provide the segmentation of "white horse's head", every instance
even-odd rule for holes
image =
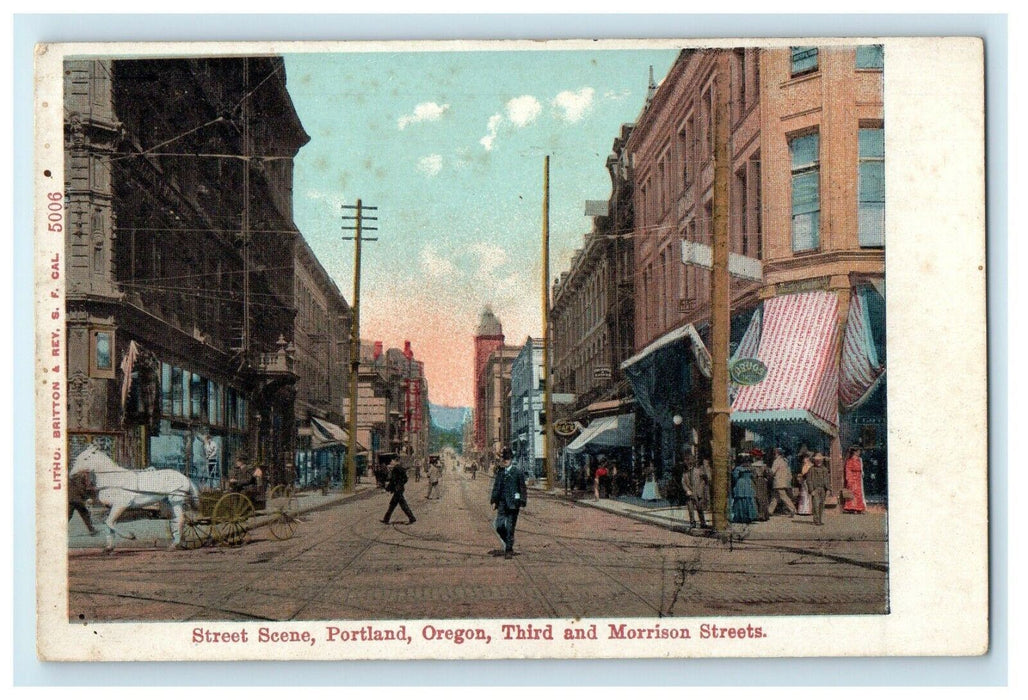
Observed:
[[[107,454],[102,451],[94,444],[89,444],[74,460],[69,475],[73,476],[79,473],[88,472],[104,472],[120,469]]]

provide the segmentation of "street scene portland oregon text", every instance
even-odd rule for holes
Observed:
[[[70,623],[185,622],[194,647],[244,641],[344,643],[381,639],[471,645],[476,638],[655,639],[762,638],[767,616],[888,615],[890,604],[886,311],[886,138],[884,80],[890,64],[887,44],[827,42],[823,45],[539,50],[354,51],[233,55],[70,55],[63,58],[63,182],[55,173],[51,208],[64,217],[64,245],[54,266],[64,281],[62,351],[66,359],[67,619]],[[324,623],[293,632],[280,623]]]

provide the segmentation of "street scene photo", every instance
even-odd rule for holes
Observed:
[[[684,634],[669,618],[691,618],[691,634],[721,635],[708,621],[727,616],[884,615],[890,612],[886,353],[884,48],[880,44],[683,49],[452,46],[251,55],[67,56],[63,62],[64,189],[50,194],[51,211],[63,211],[64,248],[54,273],[63,278],[63,366],[67,475],[67,619],[70,623],[189,622],[193,645],[234,641],[221,623],[332,621],[320,639],[343,643],[400,629],[387,621],[503,619],[513,640],[551,632],[516,620],[573,620],[583,638]],[[451,642],[474,628],[418,627],[418,640]],[[638,618],[643,627],[592,624],[605,618]],[[760,639],[762,629],[743,623],[739,635]]]

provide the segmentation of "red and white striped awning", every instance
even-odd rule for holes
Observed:
[[[839,388],[839,400],[844,411],[853,411],[866,401],[884,375],[885,369],[876,352],[865,295],[855,291],[852,295],[842,347]]]
[[[838,335],[838,299],[835,293],[826,291],[814,291],[774,297],[765,301],[762,315],[755,315],[753,322],[763,327],[751,334],[748,330],[742,345],[749,345],[747,356],[756,357],[766,365],[768,372],[764,380],[755,385],[740,387],[734,398],[731,421],[740,424],[782,421],[804,421],[829,434],[836,434],[838,430],[838,399],[839,369],[836,351]],[[758,332],[759,338],[755,355],[750,353]]]

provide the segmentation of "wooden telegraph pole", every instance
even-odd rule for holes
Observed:
[[[729,255],[729,236],[728,225],[730,168],[729,127],[729,55],[727,50],[718,50],[716,61],[717,78],[715,84],[713,199],[712,203],[713,227],[713,242],[711,314],[712,408],[713,528],[721,533],[728,529],[728,497],[730,478],[730,419],[728,358],[730,333],[730,281],[728,269]]]
[[[544,425],[541,426],[543,431],[543,457],[548,489],[554,487],[555,482],[554,467],[550,452],[552,427],[553,423],[550,372],[550,351],[551,337],[549,325],[549,176],[549,156],[545,156],[543,180],[543,214],[542,218],[543,250],[542,279],[543,360],[542,367],[542,375],[544,390],[543,410],[545,417]]]
[[[344,492],[353,493],[356,482],[356,449],[358,385],[360,358],[360,290],[361,260],[361,246],[363,240],[374,241],[378,238],[361,238],[364,230],[377,230],[377,228],[363,226],[364,221],[377,221],[377,217],[366,217],[363,213],[365,209],[375,211],[378,207],[363,207],[362,202],[359,198],[355,206],[342,205],[342,209],[355,209],[355,216],[342,216],[343,222],[353,220],[353,226],[344,223],[343,230],[354,230],[355,236],[343,236],[342,240],[354,240],[354,287],[353,296],[350,353],[349,430],[347,456],[347,478]]]

